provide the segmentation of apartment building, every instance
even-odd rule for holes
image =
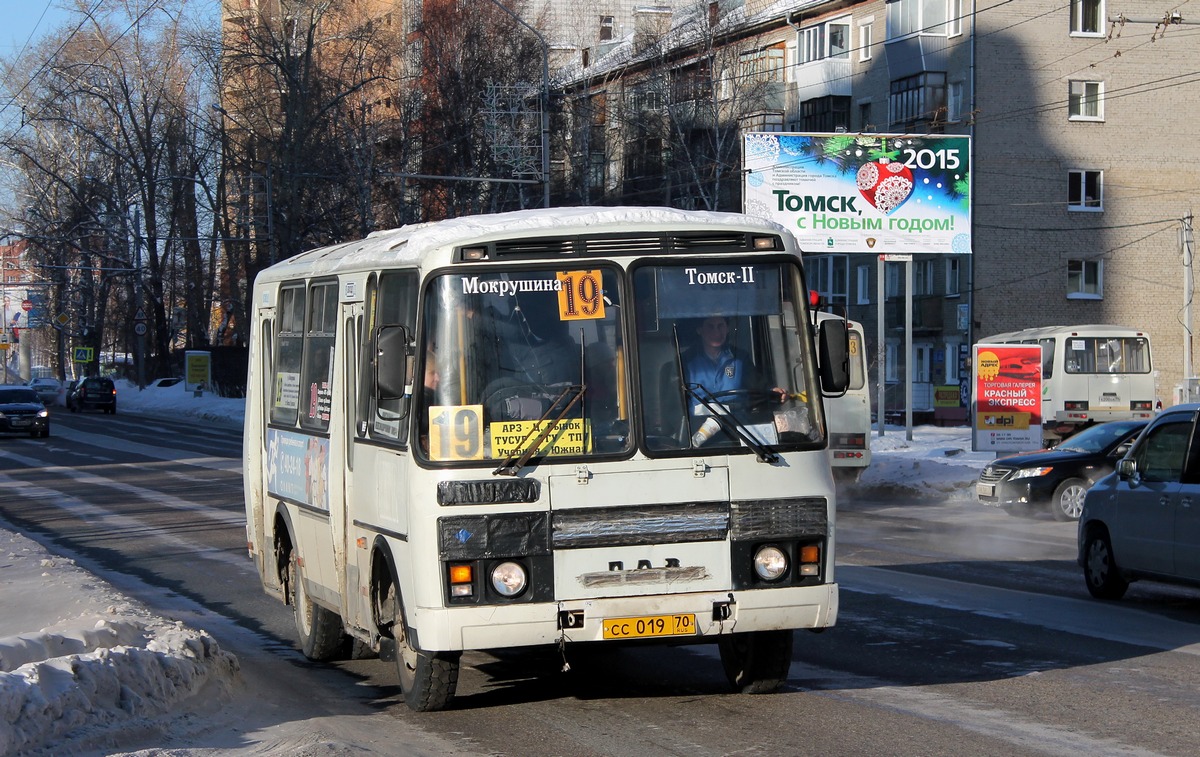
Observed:
[[[960,358],[974,340],[989,334],[1035,326],[1108,322],[1143,329],[1153,340],[1159,395],[1168,405],[1194,369],[1184,364],[1189,280],[1182,235],[1200,179],[1200,160],[1178,146],[1198,131],[1189,114],[1200,93],[1187,18],[1137,0],[1120,7],[1112,0],[1073,0],[1069,2],[937,0],[766,2],[745,1],[677,8],[664,32],[630,36],[600,59],[563,72],[563,88],[572,106],[563,194],[565,200],[610,203],[633,201],[740,210],[740,175],[727,164],[741,157],[727,146],[748,131],[957,134],[972,136],[972,255],[916,255],[913,261],[912,355],[904,355],[905,275],[903,263],[884,266],[884,332],[877,334],[877,254],[810,255],[810,285],[866,325],[871,354],[886,357],[887,408],[903,407],[901,383],[911,366],[915,410],[933,410],[936,386],[957,385],[965,376]],[[726,164],[719,184],[703,161]],[[699,135],[708,135],[709,152],[701,153]]]

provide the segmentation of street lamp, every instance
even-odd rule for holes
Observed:
[[[543,186],[543,208],[550,208],[549,109],[550,102],[549,93],[549,75],[548,64],[549,46],[542,34],[522,19],[513,11],[498,0],[490,0],[497,6],[522,26],[531,32],[538,40],[542,48],[542,83],[541,106],[541,167]]]

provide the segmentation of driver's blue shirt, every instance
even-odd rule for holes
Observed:
[[[746,388],[747,362],[744,356],[734,352],[730,347],[724,347],[715,361],[702,349],[697,350],[685,363],[685,374],[689,384],[699,384],[702,388],[700,392],[703,397],[709,394],[718,395],[723,392]],[[692,399],[690,410],[694,416],[700,403]],[[701,413],[707,414],[707,410],[700,410]]]

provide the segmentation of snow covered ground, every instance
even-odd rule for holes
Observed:
[[[222,649],[218,640],[175,619],[153,614],[142,605],[49,547],[18,533],[0,519],[0,757],[31,754],[113,754],[125,734],[172,731],[170,720],[195,722],[197,714],[221,708],[243,686],[237,657]],[[852,492],[970,500],[972,482],[995,453],[971,453],[968,428],[917,427],[910,442],[905,429],[888,427],[883,437],[872,434],[873,463]],[[138,391],[134,385],[118,386],[121,413],[165,414],[241,424],[243,401],[209,396],[196,397],[179,386]],[[291,754],[297,752],[297,742],[277,742],[273,749],[264,739],[248,754]],[[0,497],[21,496],[18,484],[0,473]],[[172,749],[138,754],[193,754],[190,750]]]

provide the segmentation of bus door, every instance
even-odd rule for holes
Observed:
[[[244,478],[245,497],[250,506],[247,524],[247,539],[249,544],[262,545],[270,543],[265,537],[264,513],[267,494],[266,490],[268,457],[266,428],[269,418],[269,399],[272,395],[272,384],[275,375],[273,338],[276,316],[274,292],[268,291],[268,299],[258,311],[256,320],[259,338],[251,341],[250,373],[249,380],[258,390],[249,394],[255,401],[247,410],[245,418],[244,441],[245,454],[254,467]],[[253,555],[260,574],[264,577],[265,587],[282,598],[282,587],[272,567],[267,564],[269,552],[259,548]]]
[[[340,472],[330,485],[340,485],[341,496],[331,495],[331,520],[336,518],[334,529],[335,562],[343,603],[341,615],[345,620],[360,624],[366,616],[362,594],[359,590],[360,567],[357,561],[357,548],[350,552],[352,512],[357,500],[355,490],[358,483],[355,467],[355,415],[361,386],[357,376],[362,353],[360,338],[363,319],[363,305],[361,299],[357,302],[342,302],[339,323],[341,330],[340,343],[340,361],[341,388],[332,401],[341,404],[341,409],[333,414],[334,420],[330,433],[332,467]],[[361,291],[362,283],[355,281],[349,288],[343,280],[343,300],[350,292]]]

